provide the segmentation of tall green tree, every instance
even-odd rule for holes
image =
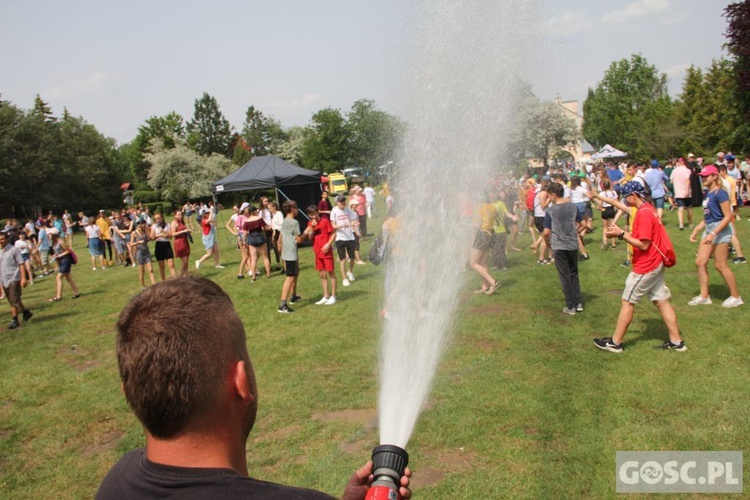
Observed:
[[[321,170],[325,172],[331,172],[345,168],[350,157],[350,131],[344,118],[338,109],[326,108],[315,113],[312,117],[312,122],[305,130],[305,138],[302,149],[303,166],[313,170]]]
[[[303,151],[305,139],[305,131],[304,127],[294,126],[289,128],[286,132],[287,137],[285,141],[280,144],[277,155],[286,161],[296,165],[304,165],[304,156]]]
[[[628,59],[613,62],[595,89],[589,89],[583,108],[584,113],[583,136],[594,146],[598,148],[607,143],[627,152],[633,157],[647,159],[653,155],[653,145],[647,140],[653,132],[670,125],[672,112],[671,101],[667,91],[667,75],[660,72],[640,54],[634,54]]]
[[[354,102],[351,109],[347,115],[347,125],[350,135],[349,153],[351,163],[355,166],[371,169],[384,164],[388,161],[393,159],[400,142],[404,127],[397,118],[377,108],[373,100],[362,99]]]
[[[253,106],[249,106],[246,112],[246,116],[242,132],[242,136],[251,149],[253,156],[262,156],[272,154],[277,154],[280,146],[286,139],[286,134],[281,125],[277,120],[272,117],[265,115]]]
[[[733,150],[750,151],[750,0],[745,0],[740,2],[732,3],[725,8],[724,15],[728,22],[726,33],[727,41],[726,46],[731,56],[734,90],[733,88],[734,100],[738,120],[731,141]]]
[[[194,118],[187,124],[188,142],[195,151],[204,156],[208,156],[213,153],[221,154],[228,158],[232,157],[233,129],[222,113],[215,98],[204,92],[201,98],[195,100]]]

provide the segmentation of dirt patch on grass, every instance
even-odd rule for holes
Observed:
[[[83,372],[100,365],[100,361],[91,357],[88,351],[74,344],[60,349],[58,350],[57,355],[76,371]]]
[[[0,429],[0,441],[6,440],[7,439],[12,435],[12,431],[7,429]]]
[[[417,488],[433,486],[444,480],[446,474],[453,472],[461,472],[469,470],[473,467],[476,460],[475,453],[460,448],[455,450],[438,452],[433,455],[426,455],[423,460],[425,467],[415,467],[414,475],[411,482],[413,488]]]
[[[361,423],[365,425],[367,430],[371,430],[376,428],[378,419],[377,411],[374,409],[348,409],[330,412],[324,412],[314,413],[312,416],[313,419],[323,422],[342,421],[349,423]]]
[[[360,439],[351,442],[343,443],[339,444],[339,449],[343,452],[348,454],[362,456],[362,455],[367,456],[377,443],[370,439]]]
[[[301,427],[298,425],[292,425],[284,427],[271,431],[264,431],[259,437],[259,441],[282,441],[287,439],[291,436],[300,431]]]
[[[483,352],[491,352],[504,351],[508,349],[508,345],[495,339],[481,338],[477,339],[471,339],[467,341],[473,347]]]
[[[115,448],[124,435],[124,431],[114,428],[110,428],[94,436],[94,442],[86,446],[82,451],[82,455],[85,457],[93,457],[112,449]]]

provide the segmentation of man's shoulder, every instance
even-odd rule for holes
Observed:
[[[104,478],[95,497],[99,500],[114,498],[121,499],[164,498],[195,499],[218,498],[266,499],[273,500],[289,499],[310,500],[329,500],[333,497],[318,491],[287,486],[255,479],[243,476],[230,469],[211,469],[176,467],[153,463],[146,458],[144,449],[138,449],[124,455],[112,468]]]

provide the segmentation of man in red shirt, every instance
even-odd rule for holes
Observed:
[[[622,230],[616,225],[609,226],[605,233],[606,237],[616,237],[625,241],[633,247],[632,270],[627,279],[625,289],[622,296],[621,308],[613,337],[595,338],[594,343],[598,348],[620,354],[623,349],[622,341],[633,318],[634,306],[642,297],[647,296],[657,307],[667,328],[670,339],[660,347],[682,352],[688,350],[681,338],[675,312],[670,303],[671,293],[665,283],[665,270],[661,248],[665,248],[663,238],[668,238],[665,231],[661,230],[661,223],[654,207],[645,201],[645,187],[637,181],[631,181],[622,186],[621,193],[623,199],[628,205],[636,207],[637,211],[634,220],[632,233]]]
[[[335,240],[335,232],[328,218],[323,218],[315,205],[310,205],[306,210],[310,220],[308,224],[308,229],[312,232],[313,248],[315,256],[315,266],[319,274],[323,291],[323,296],[320,300],[316,302],[316,305],[332,305],[336,303],[337,281],[332,247]],[[329,279],[330,281],[330,295],[329,292]]]

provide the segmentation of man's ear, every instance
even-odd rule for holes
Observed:
[[[249,403],[255,402],[255,397],[252,391],[251,384],[247,371],[247,366],[245,362],[241,360],[236,362],[233,372],[233,384],[234,390],[238,397]]]

